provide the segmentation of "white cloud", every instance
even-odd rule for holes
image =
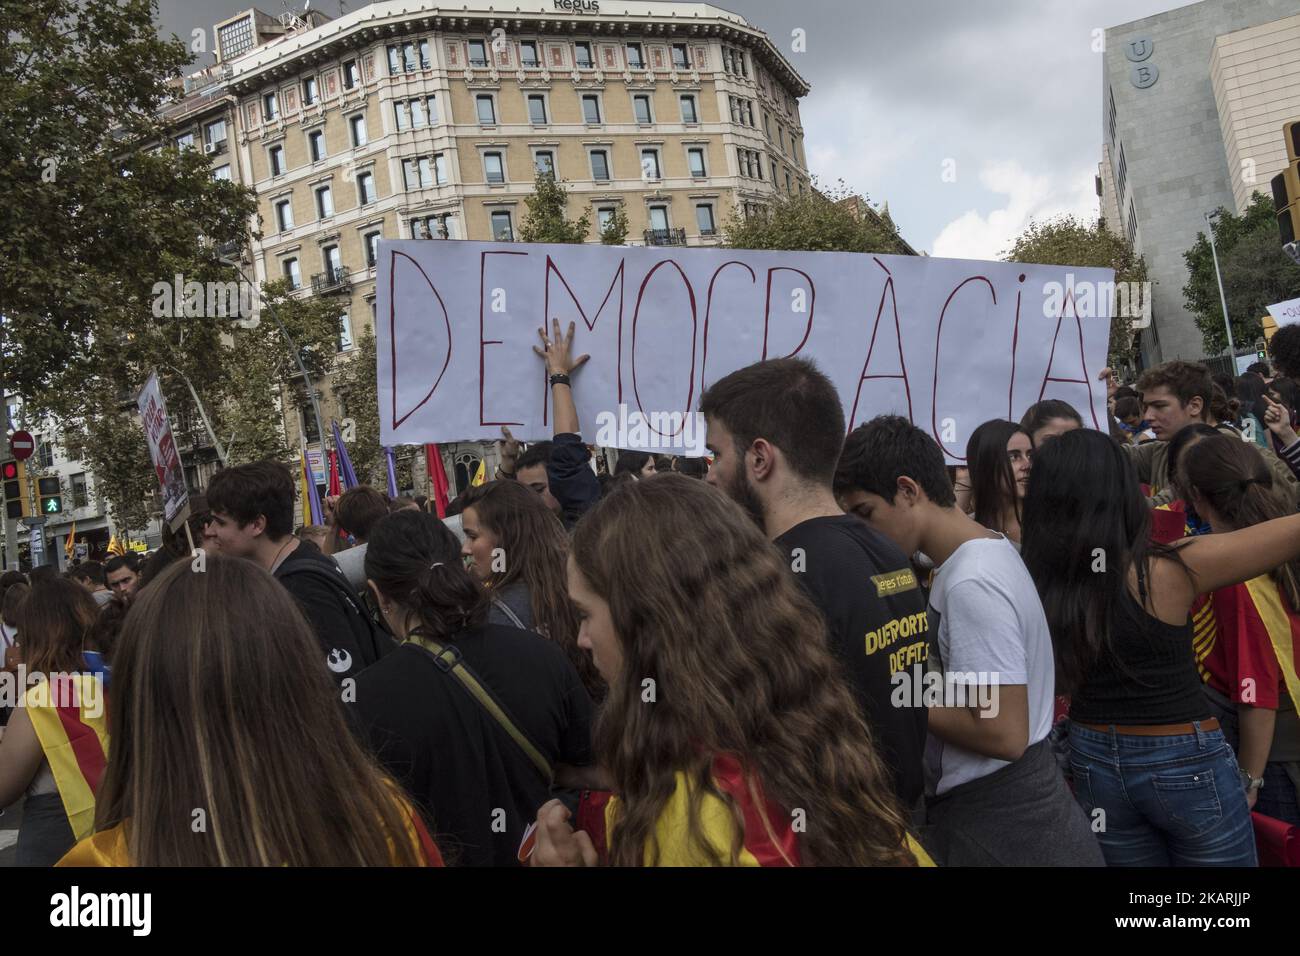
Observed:
[[[933,256],[974,259],[995,259],[1010,246],[1031,220],[1042,220],[1065,214],[1072,214],[1086,221],[1094,220],[1098,213],[1098,201],[1095,192],[1094,173],[1089,169],[1063,176],[1031,175],[1015,159],[984,163],[979,174],[979,182],[989,192],[1006,197],[1005,205],[984,215],[970,209],[943,227],[931,246]]]

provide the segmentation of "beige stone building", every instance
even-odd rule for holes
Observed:
[[[249,272],[259,281],[288,276],[304,295],[338,295],[347,309],[338,343],[345,354],[374,320],[377,243],[381,238],[515,239],[537,171],[551,172],[570,189],[570,219],[592,209],[591,243],[617,210],[627,215],[627,244],[707,245],[716,243],[728,217],[752,213],[779,194],[797,195],[810,188],[799,105],[809,87],[766,35],[733,13],[707,4],[585,0],[512,0],[513,12],[440,6],[418,0],[389,0],[331,19],[318,12],[277,19],[252,9],[216,25],[217,64],[192,78],[166,112],[178,141],[211,154],[214,173],[251,186],[258,194],[261,237],[247,251]],[[290,444],[317,438],[309,413],[286,421]],[[317,383],[326,418],[347,413],[327,383]]]
[[[1300,119],[1300,14],[1216,37],[1211,55],[1210,72],[1227,158],[1236,212],[1243,213],[1255,191],[1269,193],[1269,180],[1289,164],[1281,130],[1284,123]]]

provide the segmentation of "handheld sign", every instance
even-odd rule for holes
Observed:
[[[162,491],[164,519],[174,532],[188,512],[188,493],[183,469],[171,430],[156,372],[151,374],[137,401],[148,442],[152,463]]]
[[[883,413],[902,414],[933,435],[952,464],[964,461],[966,441],[977,426],[992,417],[1019,420],[1028,406],[1044,398],[1063,399],[1078,408],[1086,424],[1101,429],[1106,421],[1105,391],[1094,378],[1106,362],[1115,291],[1112,270],[867,254],[409,240],[380,242],[377,309],[378,383],[382,445],[418,444],[498,437],[504,424],[523,440],[550,439],[553,423],[544,363],[532,352],[542,326],[575,324],[574,354],[590,354],[591,360],[574,374],[574,394],[585,439],[599,445],[701,456],[705,430],[698,409],[701,392],[729,372],[764,359],[796,356],[813,359],[837,386],[849,429]]]

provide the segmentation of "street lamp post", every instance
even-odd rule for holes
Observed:
[[[1222,279],[1217,258],[1217,250],[1215,244],[1213,224],[1220,214],[1218,210],[1211,213],[1205,213],[1205,219],[1207,223],[1209,240],[1211,246],[1213,259],[1227,337],[1230,359],[1230,366],[1229,373],[1236,377],[1236,362],[1235,345],[1230,323]]]
[[[221,262],[234,268],[245,282],[254,288],[261,300],[266,306],[291,349],[303,378],[311,404],[318,431],[318,439],[324,448],[325,434],[314,387],[309,373],[302,359],[301,352],[287,330],[271,302],[261,293],[260,288],[249,280],[238,261],[230,258],[220,257]]]

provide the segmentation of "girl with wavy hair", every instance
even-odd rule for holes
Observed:
[[[886,770],[828,644],[824,621],[772,546],[737,504],[704,483],[675,474],[627,485],[599,503],[578,526],[569,563],[569,588],[583,620],[578,638],[611,688],[594,737],[596,757],[615,785],[600,825],[575,834],[565,822],[569,812],[554,800],[540,810],[533,865],[595,865],[602,855],[612,865],[912,865],[925,855],[910,840]]]

